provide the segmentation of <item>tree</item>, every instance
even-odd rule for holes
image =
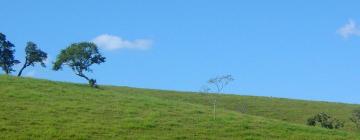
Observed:
[[[356,127],[359,128],[360,128],[360,108],[356,108],[358,109],[353,110],[352,117],[351,115],[350,119],[354,124],[355,122]]]
[[[215,87],[215,93],[220,94],[222,93],[224,88],[231,82],[235,80],[232,75],[221,75],[223,76],[218,76],[214,78],[209,79],[208,82],[209,85]],[[215,96],[214,96],[212,100],[213,102],[213,115],[214,121],[216,118],[216,110],[217,100]],[[209,92],[211,89],[212,88],[206,87],[207,92]]]
[[[316,115],[312,117],[307,120],[307,125],[312,126],[316,126],[318,122],[319,124],[320,122],[320,126],[324,128],[333,129],[338,129],[344,127],[344,122],[341,121],[337,119],[332,117],[329,115],[325,113],[321,112],[322,113],[316,114]]]
[[[88,81],[90,86],[93,87],[97,87],[96,85],[96,81],[97,80],[88,78],[84,73],[85,72],[93,72],[90,68],[91,65],[96,64],[104,63],[106,58],[101,55],[99,51],[97,46],[93,43],[87,42],[81,42],[79,43],[75,43],[70,45],[70,46],[63,50],[61,52],[57,57],[57,58],[53,66],[53,70],[57,71],[61,69],[63,65],[66,65],[70,67],[75,73],[77,75],[87,80]]]
[[[222,93],[225,86],[227,86],[230,82],[234,81],[234,80],[233,76],[228,74],[228,75],[217,76],[217,77],[209,79],[208,82],[208,84],[215,86],[216,88],[217,93]]]
[[[23,66],[20,70],[18,74],[18,76],[21,76],[22,73],[25,68],[29,66],[33,66],[37,63],[40,63],[42,67],[46,67],[45,62],[47,58],[47,53],[46,53],[39,49],[35,43],[31,42],[27,42],[27,45],[25,49],[26,54],[25,61],[24,65]]]
[[[0,33],[0,66],[5,73],[8,74],[9,74],[15,70],[12,67],[17,64],[21,62],[20,61],[15,59],[14,56],[15,50],[13,48],[15,47],[10,41],[6,40],[6,36],[4,34]]]

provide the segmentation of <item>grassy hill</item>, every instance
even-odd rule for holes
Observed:
[[[360,106],[356,105],[322,102],[305,101],[274,98],[230,95],[221,95],[216,97],[219,101],[217,119],[213,120],[211,103],[208,94],[184,93],[172,91],[166,91],[107,86],[100,89],[90,88],[86,85],[57,82],[27,78],[19,78],[8,76],[0,76],[0,139],[212,139],[216,140],[223,139],[360,139],[353,124],[347,121],[352,109]],[[317,127],[309,127],[305,125],[306,118],[320,112],[326,112],[337,118],[346,121],[344,130],[330,130]]]

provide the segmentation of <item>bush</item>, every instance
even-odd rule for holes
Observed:
[[[327,114],[322,112],[323,113],[316,114],[316,115],[312,117],[307,120],[307,125],[312,126],[317,126],[315,125],[320,124],[321,127],[329,129],[338,129],[344,127],[344,122],[341,121],[335,118],[334,118]]]
[[[352,117],[351,115],[350,119],[354,124],[355,122],[356,127],[359,128],[360,128],[360,108],[353,110]]]

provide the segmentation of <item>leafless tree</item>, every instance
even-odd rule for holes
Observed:
[[[219,94],[223,93],[224,88],[231,82],[235,80],[232,75],[228,74],[229,75],[224,75],[218,76],[214,78],[212,78],[208,80],[208,84],[213,87],[214,87],[215,91],[215,92],[212,93]],[[215,96],[212,98],[213,108],[213,115],[214,121],[216,118],[216,110],[217,100]],[[212,88],[208,87],[206,88],[205,88],[207,92],[210,92]]]
[[[235,80],[234,79],[232,75],[228,74],[228,75],[217,76],[217,77],[209,79],[208,82],[208,84],[212,85],[216,87],[217,93],[222,93],[224,88],[231,82]]]

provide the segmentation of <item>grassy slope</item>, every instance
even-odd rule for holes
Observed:
[[[359,139],[359,135],[349,131],[335,131],[298,124],[293,124],[288,122],[302,123],[304,118],[308,117],[307,113],[317,112],[324,109],[340,117],[343,111],[346,115],[355,105],[338,104],[318,102],[311,102],[269,98],[228,95],[219,97],[220,103],[217,121],[212,120],[211,108],[209,104],[207,95],[193,94],[184,94],[175,92],[116,87],[106,87],[102,90],[89,88],[84,85],[63,83],[23,78],[0,76],[0,139],[101,139],[217,139],[343,139]],[[246,115],[239,112],[238,108],[239,104],[248,104],[247,112],[254,115]],[[299,119],[289,119],[295,114]],[[330,109],[334,106],[343,110]],[[275,119],[287,119],[282,121]],[[305,110],[311,107],[310,111]]]
[[[219,96],[206,94],[186,94],[177,92],[167,91],[142,91],[144,92],[163,99],[171,100],[175,100],[185,102],[210,106],[211,104],[209,97],[218,99],[217,100],[219,108],[224,108],[228,110],[258,116],[280,120],[293,123],[302,124],[306,124],[306,120],[313,115],[321,112],[325,112],[345,122],[344,130],[351,131],[355,132],[360,131],[349,119],[353,110],[360,107],[360,105],[354,104],[350,104],[329,102],[313,101],[299,100],[280,98],[265,97],[251,96],[227,95],[223,94]]]

